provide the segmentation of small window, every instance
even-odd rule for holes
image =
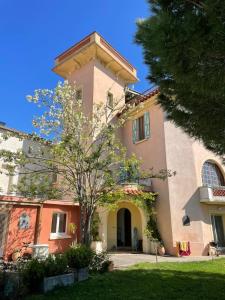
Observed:
[[[66,231],[66,221],[67,217],[66,213],[53,213],[52,219],[51,230],[51,234],[54,238],[54,234],[56,236],[65,235]]]
[[[80,88],[76,90],[76,101],[81,101],[82,99],[82,89]]]
[[[145,112],[142,116],[138,118],[133,121],[133,143],[135,143],[142,140],[146,139],[150,137],[150,119],[149,112]]]
[[[107,106],[111,109],[113,109],[114,105],[114,101],[113,94],[109,92],[108,91],[107,98]]]

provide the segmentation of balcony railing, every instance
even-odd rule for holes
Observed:
[[[203,186],[199,188],[200,198],[200,202],[204,203],[213,204],[225,204],[225,186],[215,187],[211,187]]]

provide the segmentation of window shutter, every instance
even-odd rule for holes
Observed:
[[[145,112],[144,115],[144,126],[145,134],[145,138],[149,138],[150,136],[150,117],[149,112]]]
[[[138,121],[137,119],[133,121],[132,126],[132,131],[133,143],[135,144],[137,142],[138,138]]]

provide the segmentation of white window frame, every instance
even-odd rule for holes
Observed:
[[[68,214],[69,213],[56,211],[52,213],[52,218],[53,220],[53,215],[56,214],[57,214],[56,228],[56,232],[54,233],[50,232],[50,239],[57,239],[64,238],[68,238],[72,237],[68,235],[67,232],[68,216]],[[64,214],[66,215],[66,217],[65,232],[61,233],[58,232],[59,228],[59,219],[60,221],[59,215],[61,215]],[[51,227],[52,225],[52,219],[51,221]]]

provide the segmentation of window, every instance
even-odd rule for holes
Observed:
[[[221,172],[216,164],[208,161],[207,161],[203,164],[202,171],[202,180],[203,186],[209,186],[213,187],[218,186],[224,186],[224,180],[223,176]]]
[[[114,103],[113,94],[109,92],[108,91],[107,98],[107,106],[111,109],[113,109]]]
[[[82,100],[82,89],[80,88],[76,90],[76,101],[78,101]]]
[[[132,125],[133,135],[133,143],[135,143],[142,140],[146,139],[150,137],[150,119],[149,112],[145,112],[142,116],[134,120]]]
[[[51,237],[61,236],[65,236],[66,234],[66,221],[67,217],[66,213],[53,213],[52,219],[51,230]]]

